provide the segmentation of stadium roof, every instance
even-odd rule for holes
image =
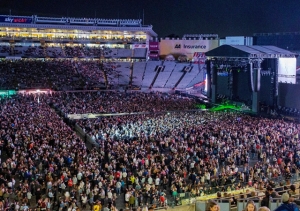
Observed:
[[[229,58],[227,57],[236,58],[283,58],[281,57],[291,58],[296,57],[296,53],[291,52],[284,49],[279,48],[275,46],[262,46],[254,45],[250,46],[238,45],[223,45],[219,47],[209,51],[204,54],[208,57],[216,57]]]

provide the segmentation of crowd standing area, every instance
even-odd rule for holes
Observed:
[[[0,101],[0,129],[2,152],[0,175],[0,210],[94,210],[113,211],[133,208],[139,211],[146,211],[155,207],[165,207],[171,203],[180,205],[180,193],[186,193],[192,196],[208,196],[216,192],[218,197],[225,196],[231,197],[228,202],[232,204],[236,203],[236,198],[230,195],[232,191],[242,192],[239,198],[255,197],[262,202],[268,200],[269,194],[274,198],[279,198],[280,190],[276,186],[285,185],[287,190],[293,191],[295,187],[291,183],[292,176],[297,174],[300,166],[299,149],[299,136],[300,128],[298,124],[281,120],[255,117],[233,112],[183,111],[194,108],[195,100],[156,93],[96,93],[60,93],[49,95],[40,94],[38,101],[35,95],[20,95]],[[98,143],[99,147],[89,147],[63,120],[51,106],[58,108],[66,113],[90,113],[148,112],[147,114],[125,115],[76,120],[77,124]],[[275,182],[277,178],[281,178],[280,185]],[[121,200],[122,206],[116,203]]]
[[[196,100],[191,98],[184,98],[179,95],[171,94],[156,93],[130,92],[121,92],[115,91],[97,92],[60,92],[53,95],[53,99],[51,102],[65,114],[75,114],[98,113],[108,114],[115,113],[124,113],[147,112],[153,112],[181,110],[187,110],[196,108]]]

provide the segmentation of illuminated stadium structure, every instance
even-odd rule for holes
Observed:
[[[148,45],[150,40],[158,35],[152,30],[152,25],[142,25],[142,20],[112,19],[70,18],[64,17],[60,18],[50,17],[28,16],[8,16],[0,15],[0,40],[2,41],[2,45],[17,47],[40,46],[44,47],[47,46],[56,47],[77,46],[96,47],[122,49],[118,53],[112,52],[109,54],[105,54],[104,57],[111,57],[111,53],[117,58],[146,58]],[[1,52],[2,56],[19,56],[11,52],[6,52],[10,55],[5,55],[5,53]],[[99,55],[93,56],[82,55],[81,57],[99,57]],[[45,57],[56,57],[49,53],[50,55],[46,54]],[[138,49],[137,52],[132,52],[134,49]],[[27,57],[28,55],[21,55],[21,57]]]

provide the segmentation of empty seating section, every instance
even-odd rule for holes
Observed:
[[[136,62],[134,63],[133,64],[133,72],[132,81],[132,85],[135,86],[141,87],[142,86],[142,82],[144,77],[144,74],[146,66],[146,62]]]
[[[161,65],[162,62],[160,61],[148,61],[146,67],[144,76],[142,86],[143,87],[145,88],[150,87],[151,84],[157,72],[155,70],[157,66]]]
[[[125,49],[119,48],[121,49],[117,49],[117,55],[115,55],[119,58],[127,58],[132,57],[132,50],[130,49]]]
[[[203,71],[200,71],[186,86],[188,88],[193,86],[198,83],[200,83],[204,81],[204,77],[203,73],[204,75]]]
[[[188,65],[187,64],[181,63],[177,63],[172,73],[165,86],[165,88],[174,88],[175,84],[177,83],[181,76],[182,76],[184,67]]]
[[[134,52],[133,55],[134,58],[146,58],[147,49],[145,48],[136,48],[132,51]]]
[[[196,64],[192,64],[190,68],[191,68],[189,72],[186,73],[180,82],[177,86],[176,88],[181,89],[182,89],[186,88],[189,83],[193,80],[198,73],[199,72],[198,65]]]
[[[108,58],[113,57],[117,57],[117,52],[118,54],[117,49],[112,49],[108,48],[110,49],[105,49],[104,52],[104,57]]]
[[[153,88],[163,88],[165,85],[167,81],[175,67],[175,62],[166,61],[163,63],[164,69],[162,72],[160,72],[153,86]]]
[[[191,87],[196,84],[199,83],[203,82],[205,79],[205,77],[204,64],[199,64],[201,65],[197,68],[199,68],[199,72],[198,73],[195,77],[187,86],[187,87]]]

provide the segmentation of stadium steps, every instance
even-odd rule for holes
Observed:
[[[171,74],[174,70],[176,63],[171,61],[164,61],[163,64],[164,68],[162,72],[161,70],[158,76],[153,85],[153,88],[161,88],[165,87],[166,83],[169,78]]]
[[[188,64],[182,63],[176,63],[176,64],[171,74],[170,75],[170,76],[165,84],[164,88],[168,88],[172,89],[176,86],[175,85],[178,81],[182,75],[183,72],[182,72],[185,67]]]
[[[136,62],[131,66],[133,66],[131,82],[131,85],[141,87],[142,85],[143,80],[144,76],[144,74],[146,67],[146,62]]]
[[[184,89],[188,87],[186,86],[198,75],[199,71],[199,66],[196,64],[192,64],[192,65],[185,67],[189,69],[186,69],[187,74],[185,75],[177,86],[176,88],[180,89]]]
[[[205,75],[204,77],[205,71],[205,66],[204,64],[200,64],[199,67],[199,71],[198,73],[191,81],[187,86],[187,88],[190,87],[194,86],[196,84],[203,82],[205,79]]]
[[[158,66],[155,68],[156,74],[151,83],[150,88],[152,88],[160,72],[162,72],[164,70],[165,66],[161,65],[159,66]]]
[[[157,67],[157,66],[161,66],[162,64],[162,62],[160,61],[148,61],[146,64],[146,68],[144,74],[142,85],[142,87],[146,88],[150,88],[151,84],[153,81],[157,73],[155,71]]]
[[[181,81],[183,79],[187,72],[185,70],[182,75],[176,83],[175,82],[174,88],[176,88]]]

